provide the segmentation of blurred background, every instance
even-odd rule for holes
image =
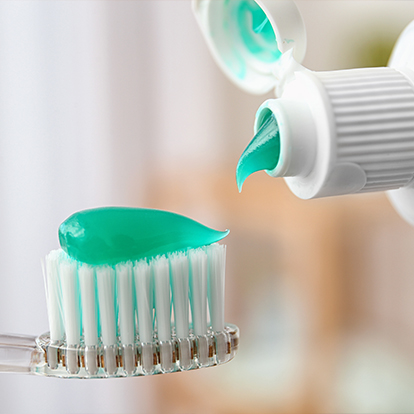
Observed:
[[[246,181],[241,195],[237,193],[234,170],[240,155],[252,136],[255,111],[268,96],[251,96],[233,86],[213,62],[193,17],[190,1],[64,1],[0,2],[0,332],[38,335],[48,330],[41,261],[48,252],[58,246],[57,229],[62,220],[77,210],[104,205],[119,205],[160,208],[181,213],[217,229],[232,229],[227,241],[226,320],[241,327],[240,351],[233,362],[216,368],[153,377],[97,381],[82,381],[4,374],[0,376],[0,413],[414,413],[414,230],[394,212],[384,193],[305,201],[295,198],[283,182],[258,172]],[[308,47],[304,65],[314,71],[385,65],[398,35],[414,17],[414,1],[307,1],[297,1],[307,27]]]

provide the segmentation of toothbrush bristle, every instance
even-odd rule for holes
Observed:
[[[91,266],[74,260],[61,250],[52,251],[46,258],[47,301],[50,325],[50,343],[47,349],[50,369],[66,369],[68,376],[86,377],[144,375],[185,370],[226,362],[234,356],[236,332],[224,324],[224,287],[226,246],[215,243],[209,246],[181,251],[133,262],[125,262],[114,265]]]

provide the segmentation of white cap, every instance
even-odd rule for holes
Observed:
[[[285,82],[287,63],[281,65],[280,57],[291,49],[293,59],[299,63],[303,60],[306,49],[306,32],[302,18],[294,2],[287,0],[270,1],[266,0],[259,1],[249,0],[193,0],[193,10],[209,48],[218,65],[231,80],[242,89],[254,94],[265,94],[271,90],[279,87],[281,83]],[[290,65],[296,66],[292,61]]]

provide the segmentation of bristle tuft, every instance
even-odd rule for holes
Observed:
[[[194,353],[198,352],[199,366],[208,366],[210,355],[209,334],[224,331],[224,302],[225,246],[216,244],[137,261],[120,263],[114,266],[93,266],[75,261],[61,250],[52,251],[46,258],[46,287],[51,341],[89,348],[84,358],[89,358],[92,373],[98,369],[100,363],[111,376],[119,365],[118,347],[123,347],[122,359],[126,372],[133,372],[137,363],[134,348],[138,346],[141,352],[140,361],[144,375],[154,371],[154,361],[158,360],[162,372],[170,372],[178,358],[180,369],[192,369]],[[100,356],[102,363],[97,362],[96,348],[101,346],[105,349]],[[197,338],[197,351],[193,346],[190,338]]]

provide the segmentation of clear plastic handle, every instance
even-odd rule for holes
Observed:
[[[0,334],[0,372],[19,373],[31,373],[33,364],[36,364],[41,357],[41,355],[36,346],[36,337],[23,335],[18,335]]]

